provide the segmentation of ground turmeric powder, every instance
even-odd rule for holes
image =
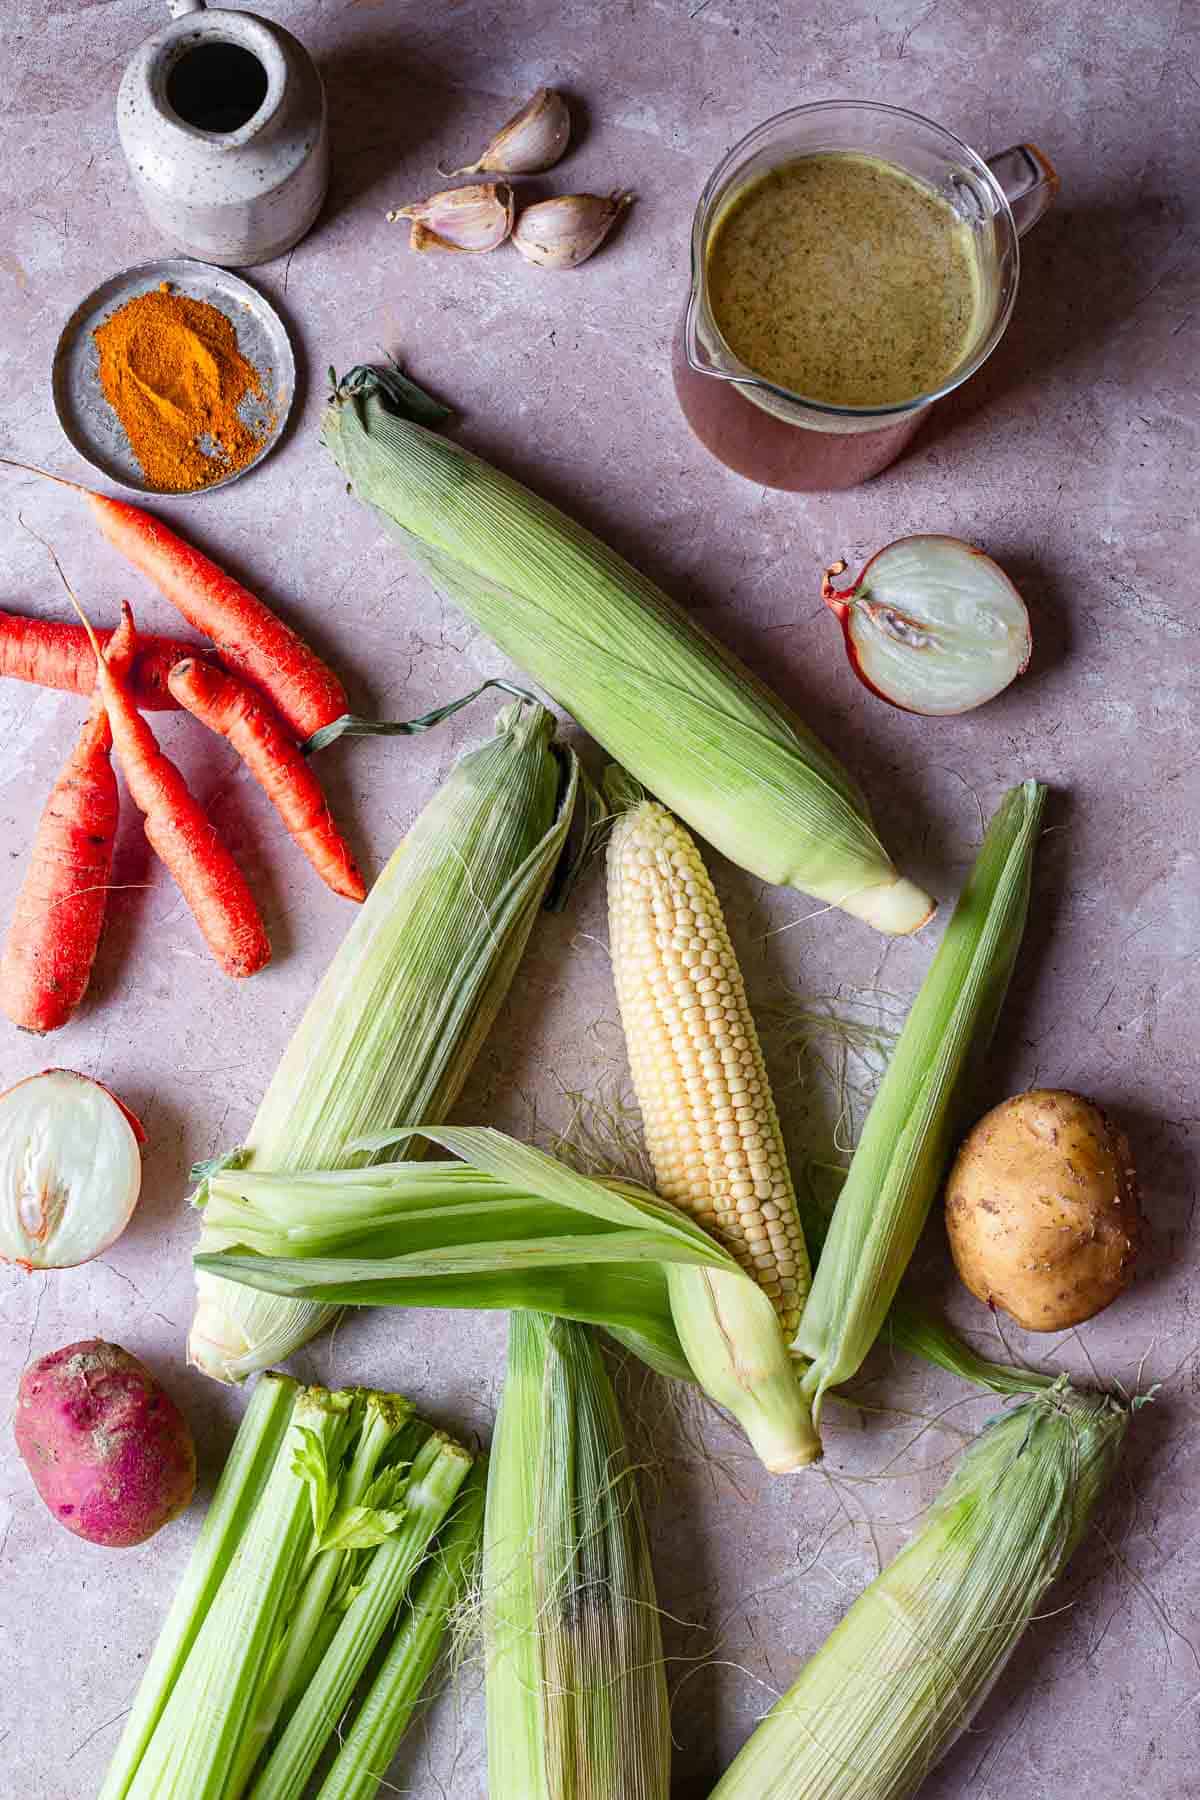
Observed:
[[[175,292],[166,284],[123,303],[93,334],[99,351],[101,388],[125,431],[146,481],[158,492],[196,491],[247,466],[260,452],[272,421],[248,422],[237,409],[248,399],[264,401],[262,382],[256,368],[241,354],[234,325],[218,308]]]

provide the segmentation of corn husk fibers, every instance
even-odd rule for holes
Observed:
[[[240,1160],[253,1170],[354,1168],[371,1160],[371,1153],[349,1148],[359,1138],[400,1122],[438,1123],[451,1108],[514,976],[565,841],[578,787],[574,754],[553,749],[554,717],[539,705],[524,702],[502,710],[493,739],[463,756],[414,823],[372,889],[304,1014],[259,1107]],[[322,1328],[337,1308],[236,1287],[201,1270],[189,1347],[190,1360],[220,1381],[238,1381],[285,1358]],[[197,1255],[214,1247],[209,1233],[202,1230]],[[398,1154],[420,1153],[417,1139]]]
[[[322,440],[361,501],[372,507],[443,592],[570,713],[617,761],[725,855],[770,883],[798,888],[895,934],[917,930],[934,909],[928,895],[898,874],[874,829],[863,795],[840,764],[772,694],[652,583],[562,513],[422,423],[439,415],[428,399],[394,370],[359,367],[340,382],[323,418]]]
[[[670,1732],[662,1646],[654,1583],[636,1484],[609,1378],[590,1329],[537,1313],[514,1312],[510,1319],[507,1371],[491,1456],[485,1519],[483,1588],[488,1746],[488,1790],[492,1800],[667,1800],[670,1781]]]
[[[755,1731],[715,1789],[711,1800],[910,1800],[948,1746],[967,1727],[1077,1545],[1116,1463],[1128,1424],[1128,1409],[1107,1396],[1074,1392],[1064,1381],[993,1420],[968,1449],[913,1540],[865,1591]]]

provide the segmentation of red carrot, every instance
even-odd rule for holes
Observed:
[[[341,682],[309,646],[254,595],[153,516],[128,503],[89,493],[86,499],[101,530],[111,543],[152,581],[194,627],[214,641],[223,664],[245,676],[270,698],[301,741],[347,712],[348,704]]]
[[[28,864],[0,960],[0,1007],[15,1024],[33,1032],[46,1033],[66,1023],[87,990],[104,920],[119,811],[117,785],[110,758],[112,738],[103,698],[98,693],[78,740],[52,790],[37,827]],[[109,662],[118,680],[124,678],[135,651],[132,619],[124,619],[116,632],[107,633]]]
[[[247,977],[265,966],[270,958],[270,947],[260,915],[243,874],[173,763],[161,752],[150,727],[136,709],[126,683],[98,657],[97,680],[111,724],[113,740],[131,796],[144,816],[147,838],[176,881],[218,963],[230,976]],[[127,603],[122,603],[122,618],[133,618]]]
[[[7,458],[0,458],[0,465],[17,468],[74,489],[84,496],[100,529],[117,550],[152,581],[193,626],[216,644],[222,663],[241,674],[267,694],[302,742],[348,711],[347,697],[338,678],[307,644],[252,593],[144,509],[96,493],[70,480]]]
[[[70,692],[92,694],[96,681],[96,659],[83,625],[73,621],[50,621],[0,611],[0,675]],[[179,704],[166,686],[171,668],[183,658],[208,655],[205,646],[163,636],[140,634],[128,682],[135,702],[141,710],[175,710]],[[110,630],[97,630],[96,637],[106,651],[114,633]]]
[[[271,800],[287,828],[323,880],[337,893],[359,902],[365,898],[365,885],[348,846],[335,824],[319,782],[279,716],[257,692],[235,676],[191,658],[177,663],[168,677],[173,698],[212,730],[226,737]]]

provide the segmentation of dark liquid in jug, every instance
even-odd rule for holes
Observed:
[[[942,386],[964,360],[977,337],[981,286],[972,235],[947,202],[914,176],[877,158],[847,151],[797,157],[751,183],[725,205],[709,236],[705,274],[712,317],[725,344],[742,363],[787,393],[837,408],[900,405]],[[889,464],[919,428],[922,413],[907,413],[861,432],[795,424],[762,406],[748,389],[691,370],[679,346],[674,370],[684,414],[707,447],[738,472],[771,486],[819,489],[854,486]]]

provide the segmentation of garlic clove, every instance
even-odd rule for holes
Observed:
[[[541,173],[549,169],[560,160],[569,143],[571,127],[569,110],[562,96],[554,90],[544,87],[536,91],[524,105],[492,138],[477,162],[453,171],[438,171],[448,176],[490,172],[508,175]]]
[[[495,249],[512,233],[515,209],[513,191],[506,181],[477,184],[439,192],[425,200],[387,213],[388,221],[407,219],[412,222],[411,248],[418,251],[439,250],[482,254]]]
[[[410,249],[422,253],[433,250],[457,249],[457,246],[451,245],[432,232],[419,221],[413,221],[410,236]]]
[[[562,270],[577,267],[599,248],[624,210],[634,199],[633,193],[618,191],[607,197],[588,194],[563,195],[536,203],[522,210],[513,229],[512,240],[515,247],[527,261],[549,270]]]

